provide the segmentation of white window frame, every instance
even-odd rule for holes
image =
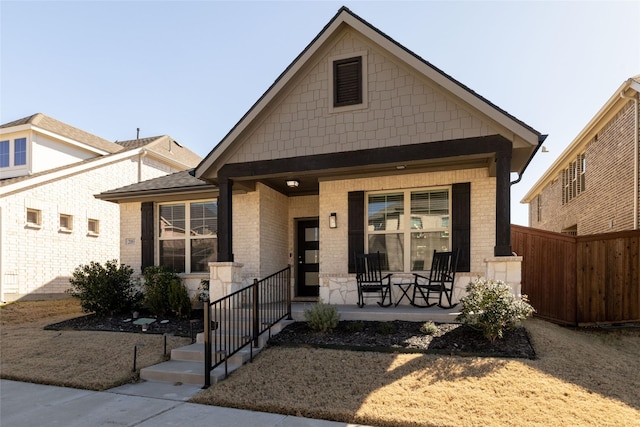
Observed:
[[[156,204],[156,209],[154,209],[155,233],[155,252],[154,256],[156,265],[161,265],[160,248],[161,242],[172,240],[180,241],[181,240],[185,242],[185,250],[184,257],[185,271],[178,274],[205,274],[208,272],[193,272],[191,266],[191,240],[208,239],[217,240],[218,236],[217,228],[215,233],[211,235],[194,235],[191,232],[187,233],[185,232],[183,237],[170,238],[162,237],[159,227],[161,206],[184,205],[185,213],[185,228],[190,227],[191,217],[191,205],[198,203],[215,203],[217,208],[217,199],[204,199],[202,200],[194,200],[160,203]]]
[[[20,138],[8,139],[4,139],[0,140],[3,143],[7,143],[9,149],[8,154],[8,164],[5,166],[0,166],[0,169],[8,170],[11,169],[20,169],[24,168],[28,165],[29,161],[29,143],[28,138],[24,137],[18,137]],[[19,140],[25,140],[25,162],[22,164],[15,164],[16,148],[16,142]]]
[[[424,265],[422,269],[414,269],[411,263],[411,235],[418,232],[412,228],[411,211],[411,197],[412,193],[448,191],[448,202],[447,227],[427,228],[421,228],[419,232],[440,232],[448,238],[447,251],[452,247],[451,235],[452,227],[451,221],[452,205],[452,186],[438,186],[436,187],[428,187],[375,191],[370,191],[365,194],[365,239],[364,246],[367,252],[369,252],[369,237],[373,235],[396,234],[403,234],[403,270],[397,272],[406,272],[425,271],[429,269],[431,265]],[[399,225],[402,229],[380,231],[371,229],[369,225],[369,197],[377,195],[389,195],[403,193],[403,218],[399,220]],[[405,218],[409,218],[408,222]]]
[[[100,231],[100,221],[97,219],[92,218],[88,218],[87,223],[87,234],[88,236],[92,236],[94,237],[99,235]],[[91,223],[95,224],[95,227],[92,227]],[[91,229],[94,228],[93,230]]]

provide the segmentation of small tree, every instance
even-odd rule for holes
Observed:
[[[142,299],[142,294],[137,288],[137,283],[131,280],[133,269],[126,265],[118,265],[117,260],[106,261],[105,267],[97,262],[91,262],[87,265],[81,265],[75,269],[70,280],[71,288],[66,291],[73,297],[80,299],[81,306],[84,312],[94,312],[98,315],[112,315],[118,313],[126,313],[138,307]]]
[[[509,286],[502,281],[489,280],[482,278],[478,278],[467,286],[467,295],[461,298],[462,310],[457,319],[463,323],[479,329],[483,332],[484,336],[493,343],[497,338],[502,339],[505,331],[512,329],[516,326],[517,322],[521,321],[532,315],[535,311],[529,303],[526,294],[518,298],[512,294]]]
[[[143,273],[145,294],[144,302],[152,313],[159,316],[164,316],[170,313],[182,317],[187,317],[191,312],[191,302],[189,298],[188,293],[180,278],[176,273],[167,271],[161,266],[150,266],[145,269]]]

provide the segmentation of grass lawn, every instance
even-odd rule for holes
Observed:
[[[534,318],[525,323],[538,355],[537,360],[440,356],[419,354],[395,354],[304,348],[272,347],[262,352],[250,363],[222,382],[196,395],[192,402],[227,406],[380,426],[455,426],[464,425],[493,426],[523,425],[540,426],[640,426],[640,373],[640,329],[626,330],[589,331],[564,328]],[[105,389],[136,378],[131,372],[133,344],[146,340],[139,359],[139,367],[151,364],[162,359],[161,336],[103,332],[43,331],[44,325],[80,314],[79,306],[69,301],[10,304],[0,309],[2,347],[0,373],[3,378],[92,389]],[[28,313],[40,311],[31,318]],[[183,345],[172,341],[173,346]]]

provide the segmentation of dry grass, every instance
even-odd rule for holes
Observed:
[[[131,334],[106,332],[62,331],[47,331],[42,328],[46,325],[82,315],[80,306],[75,298],[49,301],[36,301],[13,303],[0,307],[0,378],[95,390],[102,390],[137,380],[139,371],[132,372],[134,345],[144,344],[138,348],[137,369],[164,361],[163,337],[159,335]],[[189,338],[167,337],[167,352],[190,342]]]
[[[257,358],[224,381],[197,395],[193,402],[235,407],[382,426],[458,426],[561,425],[640,426],[640,390],[638,386],[640,359],[640,330],[626,331],[588,332],[564,328],[539,320],[529,320],[526,325],[539,356],[537,360],[486,358],[468,358],[413,354],[389,354],[315,349],[274,347],[263,351]],[[3,378],[99,390],[109,388],[135,379],[137,375],[131,373],[133,348],[136,343],[145,343],[139,354],[139,367],[150,365],[162,360],[162,336],[105,332],[43,331],[42,326],[82,314],[75,300],[13,303],[0,308],[1,338],[1,356],[0,373]],[[170,348],[183,345],[188,339],[177,338],[170,341]]]
[[[640,391],[637,386],[640,357],[640,331],[596,333],[571,330],[538,320],[530,320],[526,324],[539,355],[538,360],[446,357],[432,355],[364,353],[306,348],[271,348],[259,355],[253,363],[231,375],[228,379],[197,395],[193,402],[236,407],[381,426],[538,425],[576,425],[625,426],[640,425]]]

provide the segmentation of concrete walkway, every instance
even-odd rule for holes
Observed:
[[[275,414],[187,403],[185,401],[201,389],[194,386],[173,386],[169,384],[160,387],[157,383],[144,383],[127,385],[102,392],[34,384],[5,380],[0,380],[0,426],[5,427],[60,426],[68,427],[103,426],[128,426],[151,427],[162,426],[253,427],[292,427],[296,426],[313,427],[343,427],[356,425]]]

